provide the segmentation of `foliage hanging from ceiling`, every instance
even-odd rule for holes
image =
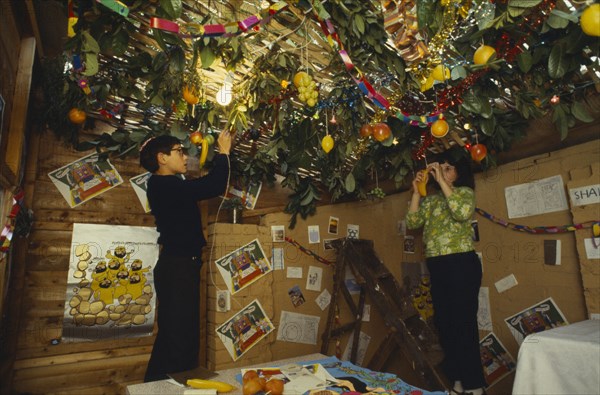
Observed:
[[[572,4],[561,0],[454,0],[380,1],[352,0],[261,2],[255,6],[239,0],[201,2],[189,0],[68,0],[69,36],[63,57],[46,64],[47,124],[81,150],[95,149],[108,155],[121,156],[137,153],[140,144],[151,136],[168,133],[180,138],[193,155],[199,155],[199,142],[214,141],[212,136],[224,128],[236,130],[235,171],[245,181],[274,181],[276,173],[283,177],[282,185],[294,191],[285,210],[292,214],[292,227],[298,215],[309,216],[324,193],[333,199],[383,197],[379,181],[392,179],[397,189],[404,186],[428,153],[452,148],[458,155],[469,155],[482,167],[494,166],[494,153],[505,151],[524,133],[531,119],[550,116],[563,139],[576,121],[591,122],[585,102],[600,83],[598,5]],[[93,127],[96,121],[104,122],[115,129],[92,140],[81,141],[80,130]]]

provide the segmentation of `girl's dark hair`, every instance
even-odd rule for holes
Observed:
[[[437,155],[429,161],[432,162],[447,163],[455,167],[457,174],[457,178],[453,184],[456,187],[468,187],[474,190],[475,188],[475,183],[470,158],[468,158],[464,149],[451,149]]]
[[[140,152],[140,165],[150,172],[155,173],[159,168],[157,156],[160,153],[169,155],[174,146],[181,144],[180,140],[173,136],[169,135],[161,135],[161,136],[150,138],[142,145]]]

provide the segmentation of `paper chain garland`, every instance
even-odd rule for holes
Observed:
[[[24,199],[24,191],[19,189],[14,195],[12,199],[13,201],[13,205],[11,210],[8,216],[8,222],[2,230],[0,236],[0,252],[5,252],[9,250],[10,245],[14,232],[15,224],[15,220],[22,207]]]
[[[312,251],[307,249],[299,244],[298,242],[290,238],[286,237],[285,236],[285,241],[297,247],[301,251],[310,256],[311,256],[318,261],[326,265],[334,265],[334,262],[332,262],[318,255]]]
[[[272,17],[287,7],[285,2],[281,1],[269,6],[264,17],[253,15],[241,21],[228,23],[224,24],[202,25],[195,23],[190,23],[186,24],[181,27],[175,22],[164,19],[154,17],[150,18],[150,27],[172,32],[186,38],[209,37],[230,37],[244,33],[250,29],[269,22]],[[186,33],[183,32],[185,29]]]
[[[525,232],[533,234],[552,234],[572,232],[582,229],[592,228],[594,224],[598,224],[598,221],[589,221],[584,223],[560,226],[547,226],[531,227],[524,225],[519,225],[500,219],[480,208],[475,207],[475,211],[485,218],[504,227],[517,231]]]
[[[332,49],[338,52],[350,76],[364,94],[375,104],[382,109],[386,110],[390,108],[390,104],[386,98],[376,91],[361,71],[353,63],[350,57],[344,47],[336,31],[330,18],[325,20],[320,17],[318,9],[323,7],[319,0],[311,0],[313,13],[315,18],[319,23],[323,32],[325,35],[328,42]]]

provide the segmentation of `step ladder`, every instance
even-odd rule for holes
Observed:
[[[322,336],[321,353],[328,354],[330,341],[347,332],[353,331],[352,346],[350,361],[356,363],[359,339],[365,300],[368,295],[373,306],[382,316],[387,327],[387,333],[367,367],[372,370],[381,370],[391,356],[401,351],[411,360],[413,368],[424,381],[430,390],[442,390],[447,387],[436,369],[443,356],[436,334],[426,322],[422,320],[412,303],[408,303],[407,291],[400,286],[394,277],[376,255],[370,240],[344,238],[336,240],[331,244],[336,249],[337,257],[334,273],[333,289],[325,331]],[[336,307],[340,300],[340,293],[356,319],[346,324],[336,323]],[[346,266],[350,269],[361,288],[357,304],[345,284]]]

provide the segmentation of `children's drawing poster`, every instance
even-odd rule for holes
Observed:
[[[490,333],[480,341],[480,348],[481,360],[484,371],[484,375],[488,388],[502,379],[515,370],[516,366],[515,360],[496,336],[494,333]]]
[[[215,262],[231,294],[234,294],[252,283],[256,281],[267,273],[273,270],[270,261],[265,254],[258,240],[256,239],[217,260]]]
[[[247,185],[242,185],[238,182],[234,182],[229,188],[225,196],[226,199],[235,198],[235,197],[239,198],[244,206],[248,209],[254,209],[262,186],[262,182],[251,182]]]
[[[63,340],[78,341],[151,335],[153,331],[155,311],[153,269],[158,257],[159,251],[157,243],[158,234],[155,228],[97,224],[76,224],[73,227],[66,295],[63,319]]]
[[[50,178],[68,204],[72,208],[93,198],[122,183],[123,180],[117,171],[108,160],[100,159],[99,154],[93,153],[58,169],[48,174]]]
[[[527,335],[566,325],[568,322],[558,307],[557,307],[552,298],[549,298],[520,312],[511,317],[504,319],[519,346]]]
[[[275,329],[274,326],[265,313],[259,301],[256,299],[216,329],[217,334],[234,361],[238,360],[240,357]]]
[[[147,197],[147,184],[148,180],[152,174],[149,172],[147,172],[142,174],[135,176],[130,179],[130,183],[144,210],[147,214],[151,211],[149,203]]]

